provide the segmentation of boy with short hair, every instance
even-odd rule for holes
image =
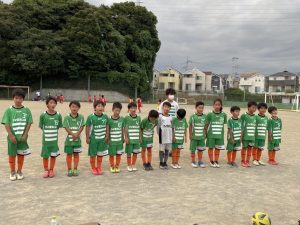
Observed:
[[[141,132],[140,128],[141,122],[141,118],[137,114],[137,104],[133,102],[132,102],[128,104],[129,115],[126,116],[124,120],[124,132],[126,147],[125,146],[125,151],[127,155],[127,168],[128,172],[137,171],[137,169],[135,165],[137,158],[137,154],[140,153]]]
[[[232,166],[233,167],[237,167],[237,165],[235,161],[236,157],[236,153],[241,150],[241,146],[242,128],[242,122],[239,116],[240,111],[240,107],[236,106],[232,106],[230,110],[232,116],[227,122],[228,133],[227,134],[227,145],[226,150],[227,148],[227,154],[228,164]]]
[[[278,165],[278,163],[275,159],[276,152],[280,150],[281,136],[282,125],[282,121],[278,116],[278,112],[276,107],[274,106],[270,106],[268,109],[268,111],[271,116],[271,117],[268,121],[267,127],[268,131],[268,152],[269,158],[268,163],[271,165]]]
[[[195,105],[196,112],[190,117],[189,122],[189,129],[190,147],[191,155],[192,167],[197,168],[198,166],[205,169],[205,165],[202,160],[203,154],[203,150],[204,152],[206,148],[205,145],[205,134],[204,129],[206,122],[206,115],[203,113],[204,109],[204,104],[202,101],[198,101]],[[198,159],[198,163],[196,163],[195,158],[195,153],[197,152]]]
[[[107,124],[106,135],[106,141],[109,145],[108,149],[109,153],[110,169],[111,173],[120,173],[120,165],[121,157],[124,152],[123,146],[124,140],[124,118],[120,116],[120,113],[122,109],[122,104],[119,102],[114,102],[112,108],[113,114],[109,119]],[[116,164],[114,160],[114,159],[116,156]]]
[[[94,113],[88,116],[86,123],[86,143],[89,145],[88,154],[90,157],[90,163],[93,176],[94,175],[103,175],[102,164],[102,160],[104,156],[108,155],[108,146],[105,141],[106,133],[106,128],[108,120],[109,119],[107,115],[103,113],[105,104],[104,102],[97,100],[93,105],[94,109]],[[96,164],[96,158],[97,160],[97,167]]]
[[[264,162],[261,161],[261,157],[262,151],[263,151],[265,146],[266,134],[267,128],[268,118],[265,114],[267,111],[268,107],[266,103],[259,103],[257,107],[258,109],[258,113],[256,116],[256,132],[255,143],[252,154],[253,156],[253,164],[257,166],[261,165],[265,165]]]
[[[162,105],[162,114],[160,114],[157,127],[158,129],[159,140],[160,148],[159,154],[160,164],[160,169],[168,169],[167,161],[168,159],[169,153],[172,149],[173,132],[172,127],[172,117],[169,113],[171,108],[171,103],[167,101],[165,101]]]
[[[13,96],[14,105],[6,109],[3,116],[2,120],[2,124],[4,124],[8,135],[7,137],[8,149],[9,163],[11,172],[10,173],[10,181],[21,180],[24,178],[22,171],[24,160],[24,156],[30,154],[31,152],[27,143],[28,134],[32,123],[33,123],[32,116],[31,112],[29,108],[23,106],[23,102],[25,97],[25,92],[21,89],[15,89],[12,94]],[[16,157],[18,161],[17,173],[15,167]]]
[[[142,156],[143,166],[146,171],[153,170],[153,168],[151,164],[152,158],[152,154],[153,140],[154,130],[155,126],[157,126],[159,114],[156,110],[150,110],[148,117],[143,119],[141,123],[142,141],[141,145],[142,149]],[[146,157],[146,150],[147,152],[147,160]]]
[[[251,167],[250,162],[252,151],[255,141],[256,120],[255,112],[257,108],[257,103],[253,101],[249,101],[247,107],[248,105],[248,112],[246,112],[241,116],[242,126],[242,135],[243,133],[242,140],[242,147],[241,156],[242,160],[241,161],[241,165],[244,167]]]
[[[68,171],[67,174],[69,177],[74,176],[78,176],[79,174],[78,167],[79,159],[79,155],[82,151],[81,139],[80,136],[84,128],[85,124],[84,118],[83,115],[79,114],[78,112],[81,106],[79,101],[71,101],[69,104],[70,111],[71,111],[69,115],[65,116],[63,123],[63,126],[68,134],[65,141],[64,151],[67,155],[66,157],[67,167]],[[74,166],[72,171],[72,159],[74,156]]]
[[[188,125],[185,117],[187,112],[183,109],[178,109],[177,113],[177,117],[172,120],[173,135],[172,154],[172,162],[171,167],[174,169],[181,169],[181,167],[179,164],[180,152],[184,147],[183,148],[184,141],[186,144],[187,140],[187,129]]]
[[[57,101],[55,97],[49,96],[46,101],[47,110],[43,112],[40,116],[39,125],[43,132],[41,157],[43,158],[44,173],[43,176],[45,178],[49,178],[47,177],[54,178],[54,169],[56,158],[60,155],[59,151],[58,142],[58,131],[62,126],[62,117],[60,113],[55,110],[55,108],[57,105]],[[50,169],[48,165],[49,161],[50,157]]]
[[[163,105],[165,102],[169,102],[171,106],[169,114],[174,118],[176,117],[176,113],[179,108],[179,107],[178,103],[173,99],[175,99],[176,91],[172,88],[168,88],[165,93],[167,98],[167,99],[163,101],[160,105],[159,112],[161,115],[163,112]]]

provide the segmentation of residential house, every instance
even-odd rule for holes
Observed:
[[[216,74],[212,74],[211,83],[211,88],[214,93],[221,92],[223,92],[223,88],[222,77],[220,75]]]
[[[287,72],[289,71],[282,71],[284,72],[279,72],[272,75],[266,77],[265,80],[265,87],[266,91],[270,93],[275,92],[299,92],[299,76],[293,73]]]
[[[247,73],[241,73],[240,75],[239,88],[242,90],[249,91],[247,92],[254,93],[263,93],[265,90],[265,76],[259,73],[255,72],[249,72]]]
[[[153,75],[151,87],[154,89],[158,89],[159,83],[159,76],[160,72],[158,70],[154,69],[153,71]]]
[[[170,68],[162,71],[160,71],[158,81],[158,89],[160,90],[164,90],[168,88],[172,88],[176,90],[176,91],[181,90],[181,80],[182,74],[177,70],[173,68]]]
[[[225,90],[229,88],[232,88],[233,86],[233,79],[231,75],[229,74],[219,74],[219,76],[220,76],[222,80],[223,90]]]
[[[211,84],[212,80],[212,77],[213,73],[209,71],[206,71],[204,72],[206,76],[205,80],[205,84],[206,88],[205,91],[207,92],[211,92],[212,90]]]
[[[205,92],[206,88],[206,74],[201,71],[195,68],[194,69],[184,72],[182,78],[182,90],[186,92]]]

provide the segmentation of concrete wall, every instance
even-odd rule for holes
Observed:
[[[87,101],[88,94],[87,90],[83,90],[65,89],[42,89],[41,94],[41,98],[45,98],[48,94],[49,93],[54,96],[58,95],[63,94],[65,98],[65,100],[69,101],[72,100]],[[108,102],[120,101],[121,102],[128,102],[128,96],[125,95],[118,92],[112,91],[111,91],[91,90],[90,92],[92,99],[95,94],[98,98],[99,94],[104,95]],[[36,91],[31,92],[31,98],[32,100],[35,96]]]

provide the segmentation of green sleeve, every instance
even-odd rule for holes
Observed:
[[[61,128],[63,127],[62,122],[62,116],[63,115],[59,114],[59,123],[58,127]]]
[[[84,121],[84,117],[85,116],[81,115],[81,120],[82,118],[81,123],[82,121],[81,127],[85,126],[86,124],[85,119]]]
[[[67,115],[64,119],[63,123],[63,127],[66,128],[70,127],[69,126],[68,121],[68,117]]]
[[[245,114],[242,114],[242,116],[240,118],[243,123],[245,119]]]
[[[227,128],[230,129],[232,128],[231,119],[228,119],[227,124]]]
[[[91,116],[92,115],[88,116],[86,122],[86,126],[90,127],[91,125]]]
[[[141,129],[144,129],[145,127],[145,120],[142,120],[140,126]]]
[[[29,108],[27,108],[27,114],[28,112],[27,119],[27,124],[32,124],[33,123],[32,114]]]
[[[9,111],[10,113],[10,108],[8,108],[4,113],[4,115],[3,115],[1,123],[4,124],[10,124],[11,120],[10,118],[10,114]]]
[[[206,117],[206,122],[205,120],[206,125],[210,123],[211,121],[211,115],[213,114],[209,113],[208,114]]]
[[[189,121],[189,125],[193,125],[192,124],[193,118],[192,120],[193,116],[190,116]]]
[[[42,130],[43,126],[43,120],[44,114],[43,112],[40,116],[39,123],[39,128],[41,128]]]

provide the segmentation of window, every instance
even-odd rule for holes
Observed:
[[[170,77],[175,77],[175,74],[170,74]]]
[[[175,89],[175,83],[173,82],[169,82],[168,84],[168,88],[172,88]]]
[[[245,82],[247,79],[248,78],[244,78]]]
[[[159,88],[160,90],[164,90],[165,88],[165,83],[159,83]]]
[[[202,80],[202,77],[197,75],[197,80]]]
[[[186,92],[187,91],[191,91],[191,84],[186,84],[185,87]]]
[[[260,93],[261,92],[261,88],[257,86],[255,88],[255,93]]]

